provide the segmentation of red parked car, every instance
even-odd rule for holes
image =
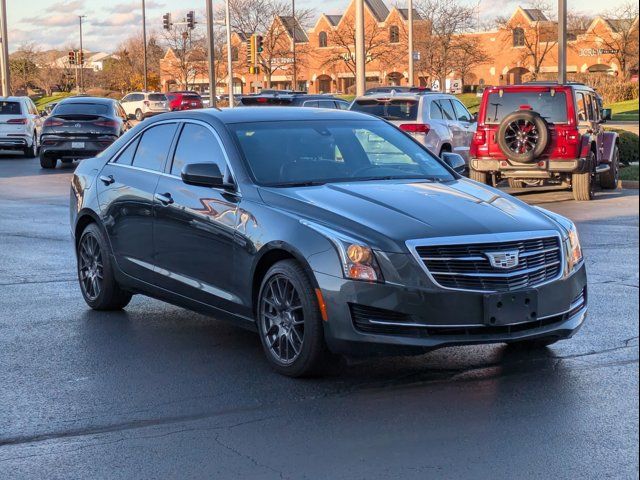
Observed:
[[[529,84],[489,87],[485,90],[479,111],[477,128],[470,149],[470,178],[483,183],[494,184],[504,179],[508,180],[511,187],[524,187],[548,182],[571,186],[575,200],[592,200],[596,183],[604,189],[615,189],[618,183],[619,173],[618,135],[614,132],[604,130],[603,125],[611,116],[611,110],[602,108],[602,100],[595,90],[585,85],[574,83],[565,84],[533,82]]]
[[[175,111],[195,109],[199,109],[203,108],[203,104],[202,99],[198,93],[186,91],[184,92],[170,92],[166,94],[171,111]]]

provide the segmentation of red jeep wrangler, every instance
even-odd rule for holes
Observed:
[[[470,152],[470,179],[495,186],[501,179],[507,179],[511,187],[520,188],[545,182],[562,184],[572,188],[575,200],[592,200],[596,180],[603,189],[615,189],[618,183],[619,169],[618,136],[615,132],[605,131],[601,126],[611,115],[611,110],[602,108],[602,100],[593,89],[582,84],[534,83],[529,84],[491,87],[485,90],[479,112],[477,129],[472,142]]]

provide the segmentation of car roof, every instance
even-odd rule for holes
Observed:
[[[11,102],[18,102],[27,98],[29,97],[24,96],[17,96],[1,97],[0,95],[0,101]]]
[[[581,83],[573,83],[559,84],[556,82],[529,82],[524,84],[507,85],[487,87],[486,90],[494,91],[507,90],[511,90],[518,91],[523,90],[548,89],[585,89],[595,91],[592,87]]]
[[[75,97],[68,97],[58,101],[58,104],[67,103],[85,103],[106,104],[112,104],[115,100],[108,98],[101,97],[83,96],[79,96]]]
[[[295,121],[310,121],[314,120],[333,121],[344,120],[383,121],[369,115],[356,112],[334,109],[302,108],[280,107],[275,106],[271,107],[251,107],[229,108],[220,110],[212,108],[184,111],[177,115],[175,112],[156,116],[151,120],[168,120],[172,118],[189,118],[205,120],[213,119],[225,124],[260,122]]]
[[[419,100],[423,98],[437,96],[441,96],[452,97],[452,95],[445,93],[429,91],[421,92],[401,92],[403,91],[394,93],[390,92],[384,93],[383,92],[372,94],[360,96],[355,99],[356,101],[361,100],[392,99],[400,99]]]

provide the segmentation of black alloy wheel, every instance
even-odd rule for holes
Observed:
[[[103,255],[97,239],[89,232],[82,237],[78,249],[78,262],[79,278],[83,294],[91,301],[95,301],[99,296],[103,289],[104,271]]]

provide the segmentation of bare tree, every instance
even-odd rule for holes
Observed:
[[[477,6],[471,6],[454,1],[438,0],[420,0],[415,4],[420,15],[426,22],[427,28],[418,36],[416,44],[417,49],[420,53],[420,60],[416,62],[416,68],[426,78],[437,78],[442,88],[444,88],[446,77],[452,73],[459,72],[464,78],[475,67],[490,60],[478,39],[471,35],[465,35],[477,27]]]
[[[604,16],[612,28],[613,31],[610,36],[604,36],[601,38],[604,49],[609,50],[611,54],[618,62],[626,80],[631,76],[631,72],[638,70],[639,42],[638,19],[638,4],[635,2],[628,2],[618,8],[607,13]]]
[[[11,76],[11,89],[16,92],[20,92],[26,95],[28,88],[34,88],[38,74],[37,60],[38,62],[38,50],[34,43],[26,43],[11,55],[9,61]]]
[[[200,28],[189,29],[187,25],[172,25],[170,29],[163,31],[163,42],[171,51],[168,57],[165,57],[164,70],[174,76],[181,87],[187,90],[192,88],[197,77],[208,73],[207,60],[207,46],[204,35]]]
[[[545,60],[557,46],[557,23],[553,21],[552,11],[547,3],[541,2],[535,2],[527,5],[533,9],[540,11],[545,17],[531,19],[498,17],[495,22],[501,32],[502,40],[505,45],[517,46],[521,48],[521,63],[531,66],[531,74],[533,81],[537,78]]]
[[[144,72],[142,34],[134,34],[122,42],[118,47],[111,58],[107,59],[98,80],[102,87],[123,92],[142,89],[144,84],[143,78]],[[160,59],[163,54],[163,50],[156,35],[152,33],[148,36],[147,43],[148,85],[151,89],[159,89]]]

